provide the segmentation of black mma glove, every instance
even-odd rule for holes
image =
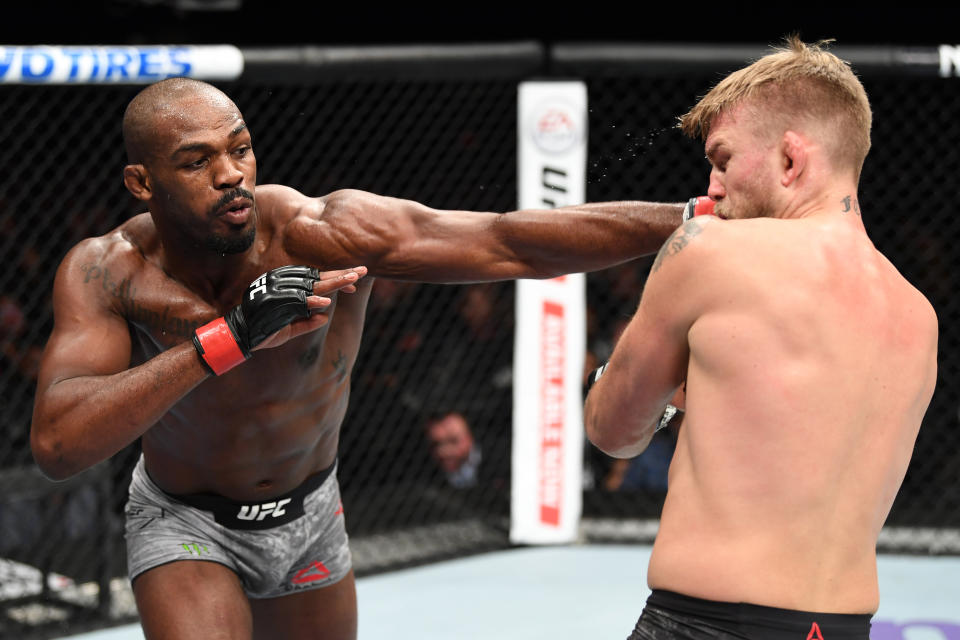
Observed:
[[[604,363],[603,365],[588,374],[587,379],[586,389],[586,393],[588,393],[592,387],[599,379],[607,368],[608,363]]]
[[[310,313],[306,301],[307,297],[313,294],[313,284],[320,278],[319,269],[302,266],[284,266],[270,271],[253,281],[247,289],[240,304],[229,311],[226,315],[211,322],[195,331],[193,342],[202,360],[215,375],[221,375],[249,358],[253,349],[274,333],[298,319],[309,317]]]

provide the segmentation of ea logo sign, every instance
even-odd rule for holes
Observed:
[[[533,111],[533,119],[530,125],[534,142],[538,148],[547,153],[558,154],[567,151],[581,141],[582,133],[578,124],[581,120],[573,107],[560,101],[552,100],[543,103]]]

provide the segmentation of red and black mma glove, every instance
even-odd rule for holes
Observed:
[[[685,222],[696,216],[705,215],[713,215],[714,211],[715,201],[707,196],[693,197],[688,201],[684,208],[681,221]]]
[[[313,285],[320,278],[318,269],[304,266],[284,266],[270,271],[253,281],[245,292],[242,302],[225,315],[197,329],[194,334],[193,341],[203,363],[216,375],[221,375],[249,358],[253,349],[274,333],[298,319],[309,317],[310,313],[306,301],[308,296],[313,295]]]

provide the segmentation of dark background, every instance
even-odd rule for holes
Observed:
[[[798,32],[806,40],[834,38],[841,44],[891,44],[925,46],[960,42],[960,6],[945,8],[920,2],[885,8],[878,3],[817,4],[803,3],[734,3],[644,2],[514,3],[464,0],[431,6],[426,3],[300,0],[102,0],[97,2],[38,0],[2,3],[0,10],[0,44],[183,44],[228,43],[243,46],[310,44],[314,45],[491,42],[510,40],[666,42],[772,42],[789,32]]]
[[[26,442],[35,380],[28,371],[50,330],[50,295],[54,269],[66,250],[82,237],[99,235],[139,210],[117,177],[124,161],[118,123],[137,86],[0,85],[0,291],[22,308],[21,333],[0,339],[0,555],[83,582],[96,579],[103,585],[95,605],[83,608],[60,602],[56,591],[31,596],[65,619],[38,617],[29,629],[6,613],[31,599],[0,600],[0,637],[49,638],[134,618],[133,609],[106,597],[109,578],[123,574],[120,511],[137,449],[133,446],[73,484],[46,482],[35,472]],[[512,355],[512,284],[458,288],[377,281],[341,442],[339,470],[358,576],[508,545],[510,388],[501,375]],[[834,37],[840,45],[933,46],[960,42],[960,7],[944,11],[916,5],[882,12],[873,7],[791,5],[789,13],[758,5],[631,4],[632,12],[599,0],[571,7],[465,2],[441,10],[397,4],[303,2],[242,0],[236,11],[189,11],[173,4],[205,0],[116,0],[65,4],[42,0],[0,1],[0,44],[232,44],[242,47],[488,42],[770,43],[795,30],[806,40]],[[260,182],[288,184],[313,196],[344,186],[415,199],[440,208],[508,211],[516,204],[516,77],[403,78],[390,66],[375,79],[331,75],[336,69],[321,66],[310,83],[244,78],[227,86],[256,133]],[[941,322],[940,382],[889,524],[899,527],[934,527],[932,534],[894,537],[883,544],[886,550],[960,554],[939,531],[960,527],[960,298],[960,219],[954,213],[960,198],[960,81],[889,70],[863,78],[874,109],[874,148],[864,170],[861,197],[872,240],[936,306]],[[584,70],[551,64],[552,77],[583,77],[589,89],[588,201],[643,198],[674,202],[703,191],[707,170],[701,146],[677,133],[674,122],[716,78],[716,70],[666,68],[641,74],[624,65]],[[468,415],[485,450],[482,483],[466,489],[449,487],[429,459],[421,424],[426,412],[452,407]],[[591,275],[587,290],[592,321],[591,356],[606,359],[617,324],[632,314],[650,258]],[[630,485],[608,486],[610,461],[589,448],[585,467],[595,484],[583,494],[585,515],[599,521],[654,518],[662,506],[663,490],[638,472]],[[487,307],[498,331],[467,340],[463,310]],[[590,533],[592,541],[624,542],[616,529]],[[478,304],[467,292],[486,293],[493,304]],[[0,584],[5,589],[19,578],[3,575]]]

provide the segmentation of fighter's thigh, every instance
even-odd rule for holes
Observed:
[[[175,561],[155,567],[138,576],[132,584],[146,640],[227,640],[242,640],[251,638],[252,618],[249,604],[238,578],[232,570],[218,563],[206,561]]]
[[[330,586],[302,591],[280,597],[264,599],[251,599],[250,603],[253,613],[255,640],[355,640],[357,633],[357,604],[354,575],[351,569],[345,577]]]

